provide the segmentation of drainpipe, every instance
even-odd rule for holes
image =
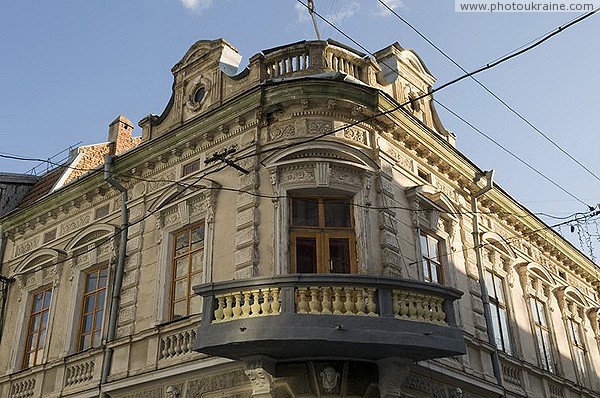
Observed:
[[[6,304],[8,297],[8,289],[11,279],[6,277],[1,274],[6,241],[3,231],[2,227],[0,225],[0,295],[1,299],[0,304],[0,340],[1,342],[3,331],[4,321]]]
[[[109,144],[109,154],[105,156],[104,180],[121,193],[121,216],[120,239],[119,251],[112,292],[108,325],[108,329],[106,341],[106,345],[115,339],[118,319],[118,312],[120,303],[126,253],[126,247],[128,236],[128,227],[129,225],[127,203],[127,190],[116,180],[112,176],[110,171],[114,157],[116,144],[114,141]],[[113,349],[106,346],[104,353],[102,372],[101,376],[100,387],[107,382],[108,377],[112,363],[113,353]],[[101,396],[105,395],[100,391]]]
[[[476,260],[480,285],[480,289],[483,305],[487,331],[488,339],[493,348],[492,359],[493,373],[497,380],[498,384],[504,391],[503,380],[497,344],[496,343],[492,320],[489,298],[485,280],[480,239],[479,225],[478,208],[477,199],[492,189],[493,189],[493,178],[494,170],[484,172],[484,176],[486,180],[486,185],[471,196],[471,206],[473,214],[473,237],[476,256]],[[502,396],[505,397],[505,393],[503,392]]]

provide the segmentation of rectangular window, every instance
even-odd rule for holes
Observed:
[[[201,224],[195,225],[178,232],[173,235],[172,272],[171,297],[171,319],[176,319],[200,312],[200,297],[193,293],[192,287],[202,282],[203,259],[204,253],[204,238],[205,232],[204,221]]]
[[[193,173],[199,170],[200,170],[200,164],[199,160],[183,165],[182,176],[185,176]]]
[[[540,364],[542,368],[553,373],[555,372],[552,351],[552,346],[550,334],[550,330],[547,319],[546,307],[544,302],[534,297],[533,296],[530,300],[531,311],[533,319],[534,334],[540,358]]]
[[[586,351],[583,339],[583,332],[580,324],[571,318],[567,318],[567,324],[569,336],[572,344],[575,368],[581,383],[584,384],[587,377],[586,358]]]
[[[354,230],[351,203],[349,198],[313,197],[315,198],[291,198],[290,225],[290,235],[292,272],[299,273],[347,273],[356,272],[355,245],[355,234]]]
[[[503,282],[502,278],[486,270],[485,281],[489,297],[493,328],[496,345],[499,349],[509,354],[512,354],[512,350],[510,341],[510,337],[508,324],[507,307],[505,300],[505,295]]]
[[[85,288],[82,303],[82,307],[78,345],[79,350],[85,350],[92,347],[98,347],[101,343],[101,334],[106,296],[106,292],[108,273],[108,266],[104,266],[85,273]]]
[[[52,289],[49,288],[34,295],[31,310],[29,317],[29,322],[24,355],[22,364],[22,368],[27,368],[41,364],[45,345],[47,325],[52,293]]]
[[[421,231],[420,234],[420,239],[424,280],[428,282],[439,283],[443,283],[443,276],[439,250],[440,246],[440,241],[430,235],[426,234]]]

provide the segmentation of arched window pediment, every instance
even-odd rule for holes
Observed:
[[[32,253],[23,260],[15,269],[15,274],[21,274],[33,271],[41,268],[45,266],[51,266],[55,265],[66,258],[66,253],[61,250],[46,248],[42,248]]]

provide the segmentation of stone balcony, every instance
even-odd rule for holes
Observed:
[[[260,356],[280,361],[289,361],[313,358],[328,358],[362,360],[378,360],[388,358],[402,358],[420,360],[465,354],[465,347],[461,330],[456,326],[453,302],[463,294],[452,288],[416,281],[382,276],[317,274],[294,274],[267,278],[258,278],[205,284],[195,287],[195,292],[203,297],[203,315],[194,349],[202,353],[238,360]]]

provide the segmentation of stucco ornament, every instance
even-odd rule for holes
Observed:
[[[332,366],[328,366],[320,372],[321,381],[323,389],[327,392],[333,392],[338,384],[339,374]]]
[[[176,386],[170,385],[166,388],[166,398],[179,398],[180,396],[180,391]]]

